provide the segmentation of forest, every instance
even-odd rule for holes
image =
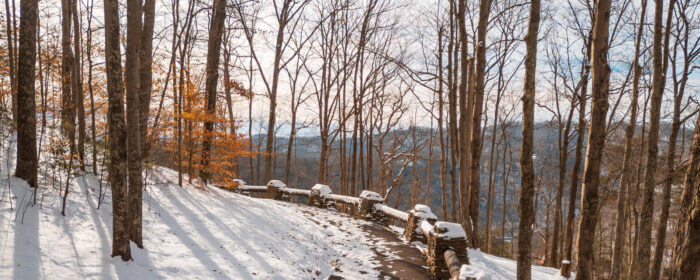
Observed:
[[[328,185],[334,194],[359,198],[366,191],[376,192],[387,206],[409,213],[425,204],[441,220],[462,225],[468,250],[513,261],[513,275],[471,279],[538,279],[539,266],[552,268],[555,279],[700,279],[700,73],[700,0],[473,0],[59,0],[3,0],[0,16],[0,215],[0,270],[9,269],[0,278],[30,279],[17,268],[20,232],[36,234],[37,258],[46,258],[44,233],[37,229],[22,229],[27,211],[59,223],[92,207],[109,236],[102,266],[111,266],[122,279],[122,266],[113,260],[136,261],[154,247],[154,219],[169,207],[151,205],[170,187],[234,197],[243,185],[263,186],[277,179],[290,187],[310,191],[315,184]],[[250,273],[203,277],[225,279],[336,279],[324,268],[305,276]],[[230,213],[201,214],[246,220],[243,201]],[[52,278],[50,268],[37,278]],[[84,274],[83,278],[118,278]],[[351,280],[370,276],[346,275]]]

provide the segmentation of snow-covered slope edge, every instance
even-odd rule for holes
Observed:
[[[123,262],[117,258],[111,258],[111,198],[108,190],[101,208],[97,209],[99,180],[90,174],[73,179],[66,210],[67,216],[61,216],[61,197],[57,195],[59,184],[42,186],[38,198],[39,205],[29,206],[33,190],[23,181],[4,174],[0,181],[0,279],[263,279],[327,279],[331,274],[350,279],[378,279],[374,248],[383,246],[361,230],[359,225],[345,221],[342,229],[320,226],[302,213],[306,208],[281,202],[245,197],[212,187],[207,191],[197,189],[187,183],[183,189],[176,185],[177,173],[169,169],[159,167],[145,173],[148,184],[144,194],[144,250],[132,246],[133,262]],[[469,250],[470,265],[466,267],[469,275],[481,280],[515,279],[515,261],[489,255],[476,250]],[[533,266],[533,279],[561,279],[557,269]],[[342,217],[327,216],[334,220]]]
[[[475,250],[469,249],[468,253],[470,264],[463,266],[462,273],[463,278],[467,276],[476,278],[478,280],[489,280],[512,279],[516,279],[517,268],[516,261],[491,255],[484,253],[479,250]],[[532,266],[532,279],[545,280],[566,280],[566,278],[562,277],[558,269],[540,266]],[[574,280],[574,275],[570,279]]]
[[[76,178],[68,199],[66,218],[60,215],[61,201],[54,190],[44,191],[39,196],[40,206],[27,206],[33,192],[24,181],[9,176],[12,204],[8,200],[7,176],[0,185],[6,191],[0,205],[0,279],[96,279],[252,279],[325,279],[333,273],[351,279],[371,277],[378,274],[371,267],[375,264],[367,256],[372,254],[369,248],[356,248],[349,253],[338,251],[327,238],[333,234],[307,219],[300,213],[278,203],[238,195],[214,188],[206,191],[196,189],[188,185],[183,188],[176,186],[176,173],[165,167],[147,173],[148,186],[144,193],[144,250],[132,246],[133,262],[123,262],[117,258],[110,258],[111,246],[111,202],[109,191],[101,208],[97,209],[98,180],[94,176],[88,175]],[[336,272],[334,264],[344,263],[342,272]]]

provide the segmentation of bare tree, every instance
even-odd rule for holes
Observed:
[[[214,130],[214,119],[216,115],[216,100],[217,94],[216,90],[218,81],[219,61],[222,37],[226,15],[226,0],[216,0],[214,3],[214,13],[209,31],[209,35],[206,68],[206,83],[205,88],[207,117],[204,126],[205,133],[202,145],[202,160],[200,174],[205,184],[211,180],[211,175],[208,171]]]
[[[36,134],[35,77],[36,47],[36,37],[38,10],[38,5],[37,1],[27,0],[21,0],[20,33],[18,55],[18,73],[23,73],[17,76],[17,118],[15,118],[17,125],[17,151],[15,176],[24,180],[37,192],[38,188],[37,170],[38,166]],[[36,203],[36,195],[34,195],[34,203]],[[10,60],[15,59],[10,56]]]
[[[142,213],[142,174],[139,119],[140,108],[139,101],[139,83],[138,79],[139,71],[138,67],[139,63],[138,58],[141,41],[141,0],[129,0],[127,3],[127,24],[125,77],[127,109],[126,115],[127,133],[128,190],[129,208],[129,222],[131,223],[128,228],[129,232],[130,240],[136,243],[137,247],[143,248],[141,227]]]
[[[533,199],[535,188],[534,182],[533,157],[534,114],[535,96],[535,82],[537,47],[537,39],[540,21],[540,0],[532,0],[530,3],[530,11],[527,35],[525,38],[526,49],[525,66],[525,77],[524,94],[522,98],[523,106],[522,142],[520,155],[521,177],[521,184],[518,238],[517,279],[522,280],[527,280],[531,279],[531,252],[532,228],[535,218]]]
[[[73,21],[73,26],[74,30],[73,34],[74,58],[72,70],[72,83],[73,103],[75,114],[77,118],[78,128],[78,135],[77,152],[81,170],[85,171],[85,145],[86,131],[85,116],[83,98],[84,96],[82,88],[83,83],[82,76],[81,43],[81,30],[78,9],[78,0],[71,0],[71,10]]]
[[[700,215],[697,214],[700,212],[700,177],[700,115],[698,115],[695,126],[695,130],[692,143],[690,149],[690,155],[688,168],[684,179],[680,210],[677,220],[678,227],[674,236],[671,263],[671,279],[686,279],[688,280],[697,279],[699,274],[700,260],[697,255],[700,250]]]
[[[109,181],[112,189],[113,213],[113,226],[112,257],[119,256],[125,261],[131,260],[128,199],[128,189],[126,179],[127,167],[126,126],[124,118],[124,107],[122,102],[124,95],[119,40],[120,36],[118,4],[118,0],[105,0],[104,10],[105,16],[105,56],[107,81],[108,103],[109,150],[110,154],[109,175]]]
[[[306,80],[302,83],[301,79],[302,69],[306,63],[309,49],[306,54],[299,54],[298,58],[295,64],[293,71],[289,69],[291,67],[286,67],[285,70],[288,76],[291,97],[290,100],[290,108],[291,116],[290,125],[291,125],[286,157],[285,178],[285,182],[290,182],[290,172],[292,168],[291,163],[292,150],[295,143],[295,137],[298,131],[301,127],[297,127],[297,116],[300,106],[306,102],[306,100],[311,96],[305,93],[306,88],[311,79],[311,76],[307,76]]]
[[[577,279],[593,279],[593,246],[595,238],[595,230],[598,220],[598,190],[600,182],[600,170],[602,153],[605,142],[605,122],[608,108],[609,80],[610,69],[607,58],[609,45],[608,44],[609,24],[611,0],[597,0],[591,42],[592,92],[593,96],[591,112],[591,124],[588,135],[588,142],[581,197],[581,216],[577,239],[578,259],[576,273]]]
[[[72,82],[71,73],[73,69],[72,63],[74,62],[71,46],[71,0],[62,0],[61,4],[62,18],[62,38],[61,42],[62,46],[62,71],[61,80],[62,90],[61,125],[63,134],[68,140],[71,147],[74,145],[75,133],[75,107],[73,103],[72,86]],[[69,157],[73,157],[72,153]]]
[[[143,23],[141,33],[141,43],[139,49],[139,75],[138,79],[139,85],[139,120],[141,155],[142,160],[148,159],[150,151],[150,143],[148,133],[148,124],[151,98],[151,94],[153,87],[152,81],[153,53],[153,34],[155,14],[155,0],[144,0],[142,9],[143,15]],[[171,65],[168,66],[170,71],[173,63],[171,58]],[[166,76],[166,80],[169,80],[170,72]],[[178,31],[176,29],[173,32],[174,36]],[[167,86],[167,81],[164,88],[163,94]]]
[[[267,91],[270,102],[267,130],[267,136],[265,148],[265,161],[263,177],[264,181],[269,181],[272,176],[272,163],[274,156],[274,143],[275,133],[277,96],[280,72],[284,67],[300,51],[296,49],[294,55],[290,58],[283,61],[283,57],[284,51],[288,48],[290,40],[290,35],[285,40],[285,34],[289,32],[293,32],[298,24],[304,9],[309,2],[308,0],[300,1],[286,0],[282,0],[281,6],[277,1],[273,1],[273,5],[278,26],[276,31],[275,50],[272,72],[272,77],[266,76],[254,47],[253,36],[254,30],[249,27],[244,15],[241,5],[236,5],[238,14],[241,19],[243,29],[250,47],[251,54],[261,74],[261,77]]]
[[[667,174],[664,178],[663,183],[663,194],[659,224],[657,229],[656,242],[650,275],[650,278],[656,279],[660,277],[665,250],[666,233],[668,224],[670,205],[671,207],[671,194],[672,176],[677,171],[676,162],[676,152],[678,136],[681,126],[687,118],[681,119],[681,114],[686,107],[681,107],[683,101],[688,79],[696,67],[691,66],[698,56],[700,56],[700,40],[690,41],[690,32],[697,27],[690,23],[693,19],[688,17],[694,15],[686,13],[696,8],[690,7],[690,1],[676,2],[678,7],[677,15],[678,20],[675,26],[678,32],[674,35],[676,43],[673,46],[673,51],[672,56],[668,54],[668,44],[666,44],[666,53],[670,62],[672,71],[673,91],[673,108],[671,130],[668,141],[668,145],[665,163],[665,169]],[[677,57],[680,48],[682,57]],[[678,75],[678,66],[681,66],[680,75]],[[668,27],[666,32],[671,32]],[[671,21],[667,19],[667,24]],[[669,62],[664,61],[665,65]]]
[[[638,277],[646,278],[650,272],[651,263],[652,229],[654,205],[654,191],[656,183],[656,177],[660,115],[660,111],[663,93],[665,86],[665,77],[667,62],[669,38],[669,33],[672,16],[672,12],[675,0],[671,0],[668,9],[665,36],[662,27],[663,1],[655,1],[655,18],[653,38],[653,77],[648,140],[646,165],[644,173],[644,187],[643,192],[641,218],[639,230],[638,250],[635,256],[638,260],[635,264],[635,269]]]
[[[479,8],[479,18],[477,28],[477,38],[475,42],[476,70],[475,68],[473,91],[469,92],[474,96],[474,105],[472,118],[471,155],[469,190],[469,195],[470,199],[469,204],[471,218],[473,222],[473,232],[475,233],[471,243],[473,248],[479,248],[478,236],[479,212],[480,180],[480,166],[482,147],[482,141],[481,136],[482,132],[481,125],[484,97],[484,91],[486,59],[486,38],[489,19],[489,15],[491,10],[491,0],[481,0]]]
[[[17,86],[17,72],[15,68],[15,51],[14,47],[13,38],[14,33],[12,28],[14,19],[15,18],[14,11],[10,5],[9,0],[5,0],[5,7],[6,11],[5,15],[7,28],[6,29],[7,42],[9,66],[10,85],[12,108],[11,107],[12,113],[13,121],[17,122],[17,92],[16,94]],[[13,1],[13,7],[14,5],[14,0]]]
[[[641,5],[640,19],[637,30],[634,55],[634,59],[631,67],[634,67],[634,73],[630,114],[629,122],[625,132],[625,144],[623,160],[622,173],[619,186],[617,208],[617,221],[615,231],[615,240],[613,245],[612,270],[611,278],[619,278],[621,273],[622,250],[624,239],[624,223],[626,219],[626,213],[625,209],[631,176],[632,174],[631,165],[632,142],[637,124],[637,112],[639,92],[639,82],[642,68],[639,63],[640,48],[646,11],[646,0],[643,0]]]

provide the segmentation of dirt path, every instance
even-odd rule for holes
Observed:
[[[386,255],[376,249],[375,251],[381,264],[380,272],[384,279],[431,279],[423,255],[419,250],[407,243],[402,239],[398,237],[397,233],[391,231],[384,227],[374,224],[362,227],[374,237],[386,241],[385,245],[396,257]]]
[[[333,228],[339,232],[344,232],[348,229],[362,230],[364,234],[362,242],[371,246],[374,255],[372,259],[377,266],[372,268],[379,271],[379,279],[431,279],[423,256],[421,252],[401,238],[398,233],[387,228],[376,224],[356,219],[346,214],[332,210],[320,209],[297,204],[293,204],[295,209],[304,214],[311,220],[327,229]],[[345,279],[341,276],[333,275],[328,279]],[[342,265],[338,265],[337,271],[342,272]],[[339,247],[345,244],[338,244]]]

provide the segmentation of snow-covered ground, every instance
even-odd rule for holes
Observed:
[[[61,181],[53,183],[40,173],[41,188],[37,196],[37,205],[30,205],[34,191],[23,181],[11,176],[14,154],[13,145],[7,147],[7,142],[1,144],[0,165],[0,279],[326,279],[330,276],[338,276],[347,279],[375,279],[383,277],[379,255],[386,261],[397,257],[390,248],[397,245],[374,238],[362,228],[368,223],[335,212],[282,202],[248,197],[211,187],[206,191],[187,184],[182,188],[176,185],[177,173],[169,169],[160,167],[145,172],[148,185],[144,191],[144,210],[143,225],[145,250],[132,245],[133,262],[126,262],[110,257],[112,228],[111,198],[108,186],[101,184],[106,192],[104,200],[98,210],[99,178],[92,175],[82,175],[72,179],[65,216],[60,215],[62,198],[58,194],[64,185]],[[474,251],[469,251],[471,263],[467,270],[479,279],[515,279],[515,262]],[[533,279],[559,279],[557,269],[533,267]],[[53,169],[42,166],[44,175]],[[61,172],[50,175],[64,178]],[[52,162],[46,159],[43,164]]]
[[[95,176],[83,176],[76,179],[73,193],[69,193],[66,217],[60,215],[61,199],[46,191],[40,206],[27,206],[33,192],[23,181],[10,177],[12,209],[6,195],[0,205],[0,279],[40,279],[57,277],[67,279],[97,278],[146,279],[178,278],[191,279],[325,279],[332,274],[350,279],[376,278],[379,274],[374,268],[379,264],[373,260],[372,244],[361,240],[369,240],[359,228],[349,223],[343,232],[333,227],[325,228],[306,218],[298,208],[292,208],[274,201],[245,197],[214,188],[206,191],[187,186],[181,188],[174,184],[177,174],[165,168],[159,168],[148,174],[149,185],[144,193],[144,250],[132,246],[133,262],[123,262],[117,258],[110,258],[111,246],[111,201],[108,194],[101,208],[97,209],[97,182]],[[7,191],[7,182],[1,183]]]
[[[516,270],[517,272],[516,261],[491,255],[484,253],[479,250],[475,250],[469,249],[468,253],[470,264],[461,270],[468,272],[468,277],[474,277],[478,280],[516,279]],[[560,276],[560,271],[554,268],[538,266],[532,266],[532,279],[545,280],[564,280],[567,278]],[[573,275],[570,279],[574,279]]]

